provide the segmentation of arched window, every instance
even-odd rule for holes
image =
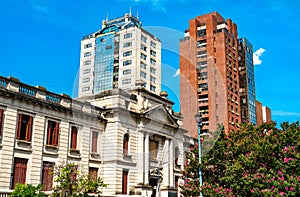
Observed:
[[[130,134],[126,133],[123,138],[123,153],[124,155],[128,155],[128,149],[129,139],[129,135]]]

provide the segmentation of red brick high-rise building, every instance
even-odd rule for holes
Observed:
[[[239,89],[238,56],[238,36],[236,24],[230,19],[225,20],[219,13],[214,12],[199,16],[189,21],[189,27],[185,32],[185,36],[180,42],[180,106],[183,117],[183,127],[188,130],[191,136],[197,137],[197,125],[194,116],[198,111],[202,116],[202,131],[204,132],[217,130],[217,123],[224,124],[226,133],[236,129],[241,122],[239,105],[240,101]]]
[[[257,101],[256,102],[256,124],[259,125],[263,124],[264,123],[268,123],[272,122],[271,113],[271,109],[269,107],[265,106],[263,106],[261,102]]]

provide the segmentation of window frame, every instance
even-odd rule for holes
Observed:
[[[127,39],[132,37],[132,33],[131,32],[129,33],[124,34],[124,39]]]
[[[147,76],[147,73],[146,73],[142,71],[140,71],[140,77],[145,78],[146,80]]]
[[[90,151],[91,153],[95,153],[97,154],[99,153],[98,144],[99,140],[100,132],[96,131],[91,131],[91,146]]]
[[[41,184],[43,185],[43,189],[41,190],[46,191],[52,191],[53,181],[53,175],[51,174],[54,168],[54,164],[53,162],[43,161],[42,171],[42,175]]]
[[[151,49],[150,52],[150,54],[154,57],[156,57],[156,52],[155,51]]]
[[[87,52],[86,52],[82,55],[85,57],[89,57],[93,54],[89,51]]]
[[[147,70],[147,64],[141,61],[140,63],[140,67],[145,70]]]
[[[150,66],[150,71],[152,74],[156,74],[156,69],[151,67]]]
[[[145,44],[147,41],[147,37],[143,35],[141,35],[141,39]]]
[[[46,134],[47,132],[46,139],[46,145],[49,146],[58,146],[59,144],[60,125],[60,122],[56,120],[48,119],[47,121],[47,125],[46,129],[47,127]],[[52,125],[53,123],[54,127],[49,126]],[[49,124],[50,123],[52,124]]]
[[[83,61],[83,66],[86,66],[91,65],[91,59],[90,59]]]
[[[141,46],[141,50],[147,52],[147,47],[146,46],[142,44]]]
[[[16,135],[16,139],[30,142],[32,140],[33,124],[33,116],[25,113],[19,112],[18,111],[17,120]],[[24,123],[26,115],[29,118],[27,122],[25,123]],[[26,124],[25,128],[23,128],[24,126],[24,124]]]
[[[91,69],[89,68],[87,69],[85,69],[82,71],[83,75],[90,74],[91,73]]]
[[[149,158],[152,160],[157,161],[158,159],[158,155],[159,143],[158,141],[149,139]],[[152,150],[152,146],[155,142],[155,150]]]
[[[132,56],[132,51],[127,51],[123,52],[123,57],[127,57]]]
[[[127,60],[123,61],[123,66],[127,66],[132,65],[132,60]]]
[[[150,46],[154,48],[155,50],[156,48],[156,43],[152,41],[150,41]]]
[[[86,77],[82,79],[82,83],[86,83],[90,82],[90,77]]]
[[[85,92],[90,91],[90,86],[83,86],[82,88],[82,92]]]
[[[156,60],[152,58],[150,58],[150,63],[155,66],[156,66]]]
[[[122,85],[126,85],[131,84],[131,78],[127,78],[122,80]]]
[[[128,133],[126,133],[125,135],[124,133],[123,140],[123,155],[125,156],[129,155],[129,140],[130,138]]]
[[[147,59],[147,55],[146,55],[142,53],[141,53],[140,57],[141,59],[146,61]]]
[[[156,78],[152,76],[150,76],[150,80],[152,83],[156,83]]]
[[[84,45],[84,49],[91,48],[92,47],[92,43],[88,43]]]
[[[17,183],[25,184],[26,183],[27,167],[28,163],[28,159],[23,158],[19,158],[15,157],[14,159],[13,172],[11,189],[14,189]]]
[[[123,194],[127,195],[128,191],[127,192],[128,188],[128,182],[129,170],[125,169],[123,169],[122,176],[122,194]]]
[[[79,130],[77,126],[73,125],[72,125],[70,129],[70,143],[69,148],[72,150],[78,150],[78,130]]]
[[[131,47],[132,46],[132,42],[125,42],[127,43],[123,43],[123,48]]]
[[[154,92],[156,91],[156,86],[152,85],[150,85],[150,90]]]
[[[131,69],[127,69],[123,70],[123,75],[130,75],[131,73]]]

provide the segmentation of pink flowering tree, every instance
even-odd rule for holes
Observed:
[[[281,124],[281,129],[277,129],[274,124],[264,124],[258,127],[250,125],[242,125],[240,130],[232,132],[227,135],[222,131],[218,140],[207,154],[203,156],[201,166],[203,177],[203,186],[201,189],[204,196],[300,196],[300,131],[299,122],[290,124],[286,123]],[[195,191],[200,191],[199,184],[197,186],[197,178],[189,177],[189,181],[185,181],[185,185],[182,186],[182,195],[187,196],[184,192],[195,187]],[[193,157],[195,161],[186,163],[185,171],[183,178],[187,178],[187,168],[190,172],[188,174],[194,174],[198,173],[198,169],[199,163],[197,157]],[[191,151],[197,153],[197,146]],[[196,193],[190,196],[199,196]],[[202,145],[204,147],[205,140]],[[188,183],[192,183],[191,187]],[[194,167],[194,172],[191,171]]]

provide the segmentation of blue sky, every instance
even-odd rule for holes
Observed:
[[[137,11],[143,26],[162,40],[163,56],[163,77],[162,82],[163,88],[169,91],[170,98],[176,102],[175,111],[179,111],[179,90],[178,83],[179,77],[175,75],[179,66],[178,47],[178,40],[188,26],[189,19],[217,10],[224,18],[231,18],[238,26],[239,37],[245,37],[254,45],[254,50],[262,52],[255,67],[256,91],[257,99],[272,109],[272,118],[279,123],[283,121],[295,121],[300,119],[300,95],[299,64],[298,60],[299,55],[300,16],[300,1],[296,0],[256,1],[250,1],[242,0],[238,1],[228,0],[219,1],[215,0],[129,0],[88,0],[84,1],[68,0],[61,1],[49,0],[0,0],[0,41],[1,45],[0,52],[0,76],[13,76],[19,78],[22,82],[34,85],[41,85],[54,92],[74,95],[76,77],[79,67],[80,40],[83,36],[101,28],[101,22],[108,15],[109,19],[121,16],[132,8],[132,12],[135,16]]]

